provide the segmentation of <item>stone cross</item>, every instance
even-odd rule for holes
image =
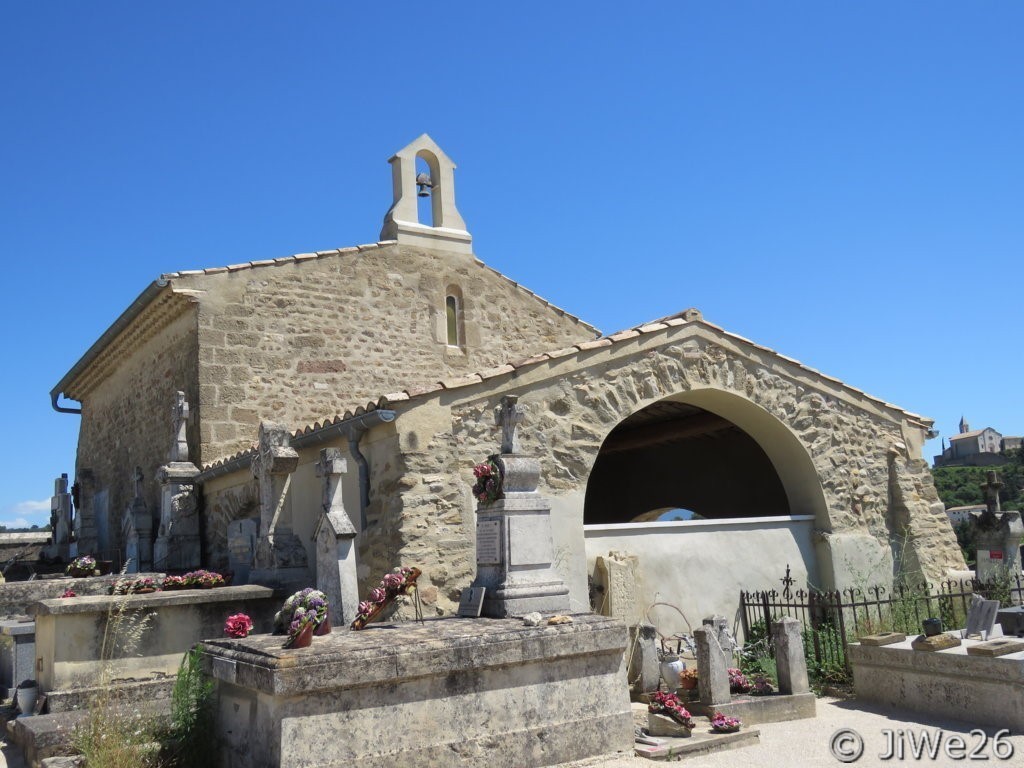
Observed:
[[[298,454],[289,444],[289,434],[283,426],[267,422],[261,422],[259,430],[259,450],[252,462],[252,472],[258,481],[261,513],[261,536],[272,534],[281,523],[286,528],[290,528],[290,519],[286,522],[281,518],[286,498],[287,484],[298,463]]]
[[[172,422],[174,438],[169,456],[170,461],[175,462],[179,461],[188,462],[188,445],[186,437],[186,425],[189,414],[189,406],[183,391],[177,391],[172,408]]]
[[[134,492],[134,498],[142,498],[143,494],[142,485],[144,478],[141,468],[142,467],[136,466],[133,472],[132,477]]]
[[[259,430],[259,449],[252,461],[252,472],[258,483],[260,507],[260,529],[250,578],[255,583],[278,588],[293,587],[302,582],[309,584],[308,557],[304,544],[292,530],[291,496],[289,489],[292,474],[298,466],[299,454],[291,447],[289,434],[284,426],[262,421]]]
[[[1003,486],[996,471],[987,471],[987,482],[981,485],[981,487],[985,494],[987,511],[990,515],[1000,514],[1000,490]]]
[[[338,448],[326,448],[321,450],[315,473],[323,479],[323,493],[322,512],[314,534],[316,549],[316,585],[328,598],[331,619],[333,623],[347,626],[356,618],[359,600],[356,554],[354,542],[357,533],[344,507],[343,500],[342,475],[347,472],[347,462]]]
[[[347,473],[347,460],[342,457],[341,450],[337,448],[328,448],[320,450],[320,457],[315,467],[317,476],[323,478],[322,501],[322,511],[327,514],[333,511],[344,512],[341,480],[343,474]]]
[[[518,396],[508,395],[502,397],[500,406],[496,410],[496,421],[502,430],[501,454],[518,454],[520,450],[517,431],[518,426],[524,420],[525,410],[523,406],[518,404]]]

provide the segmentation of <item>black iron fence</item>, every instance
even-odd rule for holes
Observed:
[[[972,593],[999,600],[1002,605],[1019,604],[1024,600],[1024,585],[1020,575],[1008,575],[983,583],[976,580],[948,580],[941,583],[899,584],[890,589],[882,586],[851,588],[836,591],[788,590],[741,591],[740,600],[742,626],[747,643],[770,642],[769,623],[783,616],[796,617],[803,625],[803,640],[810,674],[820,680],[846,678],[850,672],[845,645],[861,636],[886,631],[904,632],[908,635],[920,634],[922,619],[939,616],[945,628],[964,627]]]

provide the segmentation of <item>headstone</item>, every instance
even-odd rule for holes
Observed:
[[[355,543],[356,531],[344,507],[342,496],[342,475],[347,472],[347,463],[338,448],[321,449],[316,469],[317,475],[323,479],[323,493],[321,514],[314,534],[316,545],[316,576],[318,589],[324,592],[328,599],[332,623],[340,626],[349,626],[358,613],[359,596]]]
[[[194,481],[200,470],[188,460],[188,446],[186,436],[186,427],[189,414],[189,406],[182,391],[175,392],[171,410],[173,438],[167,464],[158,469],[158,479],[161,485],[161,497],[160,520],[152,555],[152,567],[157,570],[188,570],[198,568],[201,564],[201,553],[198,503],[194,493]]]
[[[701,704],[710,706],[731,702],[729,675],[728,676],[729,659],[719,643],[717,628],[710,625],[703,625],[693,631],[697,647],[698,689]]]
[[[258,483],[260,506],[260,526],[253,567],[250,578],[253,583],[274,587],[285,587],[309,581],[308,556],[306,550],[292,529],[291,497],[288,492],[291,476],[298,464],[298,454],[291,446],[288,432],[284,426],[262,421],[259,430],[259,447],[252,463],[252,471]]]
[[[72,497],[68,489],[68,475],[64,473],[54,481],[54,493],[51,499],[51,516],[50,520],[52,536],[50,545],[45,549],[44,554],[52,560],[58,559],[62,562],[68,562],[72,559],[70,555],[70,549],[72,533]]]
[[[642,605],[639,593],[639,560],[637,556],[621,552],[609,552],[607,556],[597,556],[595,566],[595,581],[602,588],[597,600],[597,613],[621,619],[630,627],[642,619]]]
[[[717,639],[722,650],[726,657],[727,662],[731,662],[737,645],[737,643],[729,628],[729,623],[727,617],[716,615],[711,617],[705,617],[702,621],[702,625],[711,627],[715,630]]]
[[[802,637],[802,626],[800,621],[791,617],[784,617],[772,623],[771,631],[775,649],[779,692],[783,694],[796,694],[807,693],[810,689]]]
[[[259,524],[257,520],[251,519],[243,519],[230,522],[227,528],[227,541],[229,569],[233,574],[233,584],[248,584],[255,553]]]
[[[634,696],[658,690],[660,678],[660,665],[657,648],[657,633],[654,626],[647,624],[636,624],[629,627],[630,637],[630,650],[627,655],[629,667],[627,672],[629,684]]]
[[[1000,506],[1000,489],[1004,486],[995,470],[987,472],[987,482],[982,485],[986,499],[986,511],[979,513],[972,513],[969,520],[976,542],[976,578],[983,583],[1016,577],[1021,574],[1020,546],[1024,538],[1024,525],[1019,512],[1014,511],[1002,512]]]
[[[976,594],[972,594],[966,622],[965,636],[969,638],[979,634],[983,639],[988,639],[995,625],[1000,605],[998,600],[987,600]]]
[[[122,526],[125,544],[125,560],[128,572],[133,573],[151,571],[153,566],[153,519],[143,497],[143,474],[140,467],[136,467],[132,476],[134,491],[134,498],[126,510]]]
[[[502,478],[501,496],[493,503],[479,503],[477,511],[477,574],[472,586],[486,588],[482,615],[493,617],[521,616],[534,611],[548,614],[569,612],[569,588],[553,568],[553,546],[550,515],[551,504],[536,491],[540,477],[540,460],[518,454],[517,426],[523,421],[524,412],[516,397],[504,396],[495,417],[502,431],[502,454],[497,458]]]

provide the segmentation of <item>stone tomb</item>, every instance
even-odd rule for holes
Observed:
[[[909,641],[878,647],[850,644],[847,651],[853,672],[856,695],[859,700],[940,716],[965,720],[982,727],[1008,728],[1017,734],[1024,730],[1024,651],[990,658],[970,654],[969,648],[986,644],[979,640],[963,640],[961,645],[945,650],[922,652],[913,650]]]
[[[283,650],[281,636],[259,635],[240,640],[220,639],[203,643],[203,668],[215,678],[216,731],[222,743],[221,764],[225,768],[370,767],[414,766],[510,768],[551,765],[633,748],[633,725],[623,666],[626,632],[620,621],[592,615],[576,615],[572,624],[527,627],[518,619],[434,619],[424,623],[372,624],[360,632],[338,631],[315,639],[308,649]]]

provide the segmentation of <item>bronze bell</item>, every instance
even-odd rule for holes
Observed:
[[[416,178],[416,184],[418,188],[417,196],[422,197],[430,197],[430,190],[433,186],[430,176],[426,173],[419,173]]]

